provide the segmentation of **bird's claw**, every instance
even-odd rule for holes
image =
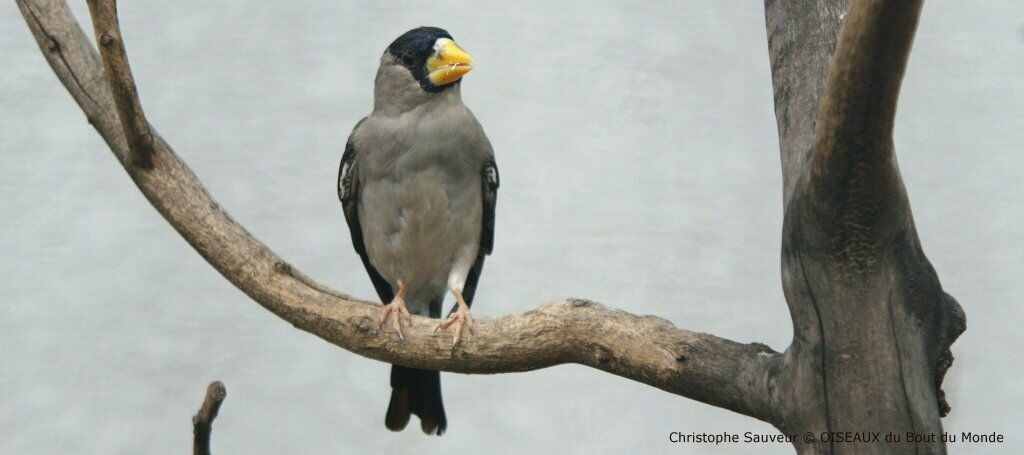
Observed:
[[[384,306],[380,321],[379,329],[384,332],[384,326],[390,318],[391,313],[397,314],[393,321],[394,328],[397,333],[400,340],[404,342],[404,337],[401,330],[403,320],[403,316],[408,323],[409,314],[404,301],[403,299],[397,298],[390,303]]]
[[[460,307],[434,330],[447,330],[452,324],[456,326],[453,337],[453,349],[458,346],[462,339],[463,331],[468,329],[470,335],[475,334],[473,327],[473,319],[469,310],[465,307]]]

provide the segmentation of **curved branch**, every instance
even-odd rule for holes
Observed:
[[[858,0],[852,4],[842,30],[822,97],[814,139],[813,154],[806,177],[809,215],[832,231],[834,253],[843,261],[856,263],[861,268],[867,267],[892,238],[912,228],[909,206],[896,164],[892,139],[893,127],[900,86],[909,54],[921,6],[920,0],[891,1],[881,0]]]
[[[815,160],[833,167],[841,167],[843,158],[833,157],[833,154],[847,152],[857,143],[876,151],[880,155],[891,153],[891,147],[884,146],[891,141],[899,91],[916,28],[922,0],[889,1],[885,0],[857,0],[848,12],[834,56],[821,103],[815,135]]]
[[[465,373],[496,373],[534,370],[564,363],[579,363],[653,386],[660,389],[770,422],[768,378],[781,356],[763,345],[737,343],[710,335],[678,329],[665,320],[651,316],[638,316],[580,299],[546,304],[535,310],[476,322],[476,335],[454,352],[448,335],[434,333],[436,320],[412,316],[404,343],[391,333],[381,333],[376,322],[381,307],[328,289],[295,270],[238,224],[214,201],[190,169],[175,154],[167,143],[152,129],[152,169],[133,166],[128,158],[134,152],[124,135],[139,125],[147,125],[141,109],[126,109],[136,104],[114,103],[97,56],[62,0],[17,0],[20,7],[48,62],[145,196],[161,214],[219,273],[265,308],[299,328],[354,353],[374,359],[407,366]],[[124,44],[117,38],[101,48],[109,69],[116,73]],[[110,78],[115,92],[134,94],[129,71]],[[97,36],[118,36],[116,20],[97,21]]]

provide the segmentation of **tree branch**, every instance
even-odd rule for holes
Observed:
[[[223,383],[219,381],[215,381],[209,385],[203,402],[199,410],[192,420],[194,437],[193,446],[193,455],[210,455],[210,439],[212,431],[212,424],[218,413],[220,407],[226,397],[227,392]]]
[[[829,71],[832,56],[849,0],[765,0],[766,26],[771,67],[777,124],[779,134],[784,183],[784,201],[789,201],[796,183],[804,173],[804,167],[810,159],[821,98]]]
[[[883,0],[858,0],[849,11],[833,59],[822,101],[815,137],[816,162],[821,166],[838,167],[844,164],[843,158],[833,157],[835,153],[847,152],[859,145],[872,148],[882,155],[893,152],[891,147],[884,147],[891,142],[897,101],[921,6],[921,0],[907,0],[895,2]],[[846,160],[858,158],[851,154]]]
[[[115,0],[87,0],[94,27],[96,40],[105,50],[102,54],[104,68],[129,146],[130,162],[135,165],[147,168],[152,166],[150,158],[153,152],[153,140],[148,122],[143,112],[120,31]]]
[[[119,37],[101,47],[112,86],[106,87],[98,58],[62,0],[18,0],[19,6],[50,65],[145,196],[161,214],[219,273],[264,307],[300,329],[362,356],[400,365],[464,373],[493,373],[527,371],[565,363],[579,363],[735,412],[770,421],[768,379],[781,356],[761,344],[742,344],[709,335],[678,329],[665,320],[651,316],[638,316],[580,299],[549,303],[535,310],[476,322],[476,335],[454,352],[448,335],[433,332],[438,321],[414,316],[405,330],[406,341],[401,343],[394,334],[379,332],[376,321],[381,307],[328,289],[295,270],[233,220],[211,197],[193,173],[153,129],[152,136],[151,171],[138,168],[128,159],[146,146],[124,138],[147,125],[135,97],[130,72],[116,73],[127,68],[127,57],[120,66],[117,54],[124,49]],[[97,36],[120,37],[116,20],[97,21]],[[112,92],[131,95],[132,103],[115,103],[111,96]]]
[[[899,89],[909,53],[921,5],[920,0],[892,1],[878,0],[858,0],[851,6],[836,50],[819,111],[810,169],[806,175],[808,187],[806,213],[831,232],[830,254],[858,269],[870,268],[887,244],[913,228],[909,205],[895,161],[892,134]]]

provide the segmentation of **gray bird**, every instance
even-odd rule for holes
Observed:
[[[493,249],[496,192],[500,182],[491,145],[478,121],[461,100],[460,83],[462,76],[472,69],[474,62],[444,29],[420,26],[398,37],[383,53],[375,80],[373,111],[357,124],[347,142],[339,171],[338,190],[354,246],[384,306],[380,321],[382,330],[392,314],[395,331],[401,340],[402,318],[411,314],[439,318],[446,293],[453,293],[457,304],[437,329],[445,330],[453,326],[453,350],[473,324],[469,311],[485,258]],[[419,417],[424,433],[442,435],[448,427],[441,396],[439,372],[392,365],[390,384],[392,392],[385,420],[386,427],[394,432],[404,429],[413,413]]]

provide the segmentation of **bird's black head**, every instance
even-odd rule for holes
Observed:
[[[424,90],[430,92],[439,92],[456,85],[464,74],[472,70],[474,63],[466,52],[456,45],[451,35],[443,29],[435,27],[420,27],[411,30],[398,37],[386,50],[397,62],[408,69]]]

